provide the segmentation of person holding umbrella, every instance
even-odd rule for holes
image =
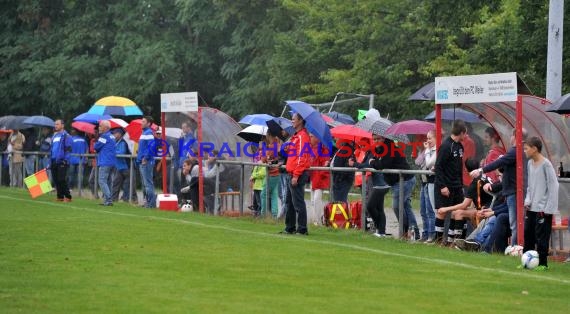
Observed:
[[[286,170],[288,174],[288,190],[286,199],[285,228],[281,233],[286,234],[292,234],[297,233],[303,235],[308,235],[306,204],[304,198],[305,185],[309,180],[308,168],[311,166],[311,154],[312,154],[309,135],[305,127],[305,121],[299,113],[294,113],[292,119],[292,124],[296,131],[292,137],[286,150],[288,157],[286,165]],[[309,152],[305,149],[308,148]]]
[[[57,197],[56,201],[71,202],[72,198],[70,192],[67,181],[67,173],[69,166],[69,161],[72,144],[72,137],[65,131],[63,120],[59,119],[55,121],[54,128],[54,133],[51,142],[50,167],[52,176],[57,192]]]

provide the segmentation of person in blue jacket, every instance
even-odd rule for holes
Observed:
[[[67,171],[69,167],[70,154],[72,145],[72,137],[65,131],[63,120],[59,119],[55,121],[54,132],[51,142],[50,159],[50,167],[52,176],[57,192],[57,197],[56,201],[70,202],[72,198],[70,192],[67,181]]]
[[[139,139],[139,144],[136,161],[139,166],[144,192],[145,200],[144,207],[149,208],[156,208],[156,199],[153,180],[154,159],[156,151],[156,147],[155,138],[150,127],[154,120],[149,116],[144,116],[141,123],[142,130],[142,134]]]
[[[108,206],[113,206],[112,197],[110,185],[112,184],[111,175],[113,170],[117,162],[115,146],[115,139],[110,130],[110,121],[104,120],[99,123],[99,132],[100,136],[94,146],[94,148],[97,154],[97,166],[99,167],[98,178],[98,182],[103,195],[104,202],[99,205]]]
[[[69,186],[74,187],[77,183],[79,167],[80,163],[84,172],[86,163],[86,157],[82,156],[76,156],[79,154],[86,154],[88,151],[88,146],[86,141],[84,137],[80,135],[76,128],[72,128],[70,132],[72,140],[71,152],[70,159],[70,166],[68,176],[68,180]]]
[[[119,195],[121,190],[123,191],[121,200],[125,202],[129,202],[130,178],[130,160],[126,157],[120,157],[117,155],[131,155],[128,145],[123,137],[125,132],[122,128],[115,128],[111,130],[116,142],[116,150],[117,160],[115,172],[113,176],[112,197],[115,202],[119,200]],[[133,189],[131,200],[136,203],[137,201],[136,189]],[[133,181],[134,186],[136,185],[134,179]]]

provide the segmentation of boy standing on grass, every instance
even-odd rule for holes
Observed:
[[[559,186],[554,168],[549,160],[544,157],[541,153],[542,147],[542,143],[540,139],[536,137],[532,137],[524,143],[524,151],[528,159],[528,184],[527,191],[524,203],[525,213],[524,238],[524,252],[536,249],[539,255],[539,265],[534,269],[538,271],[543,271],[548,269],[547,261],[552,225],[552,217],[558,210],[558,194]]]

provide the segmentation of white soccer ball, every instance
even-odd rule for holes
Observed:
[[[193,206],[190,204],[183,204],[180,209],[181,212],[192,212],[193,210]]]
[[[510,255],[513,256],[517,257],[522,256],[523,250],[524,250],[523,246],[518,245],[514,245],[513,247],[512,245],[512,250],[510,251]]]
[[[522,255],[521,259],[521,263],[523,267],[528,269],[532,269],[538,266],[539,264],[539,256],[537,251],[533,250],[529,250]]]

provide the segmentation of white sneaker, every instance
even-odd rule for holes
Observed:
[[[379,238],[385,238],[386,236],[386,234],[382,234],[382,233],[375,232],[373,235]]]

